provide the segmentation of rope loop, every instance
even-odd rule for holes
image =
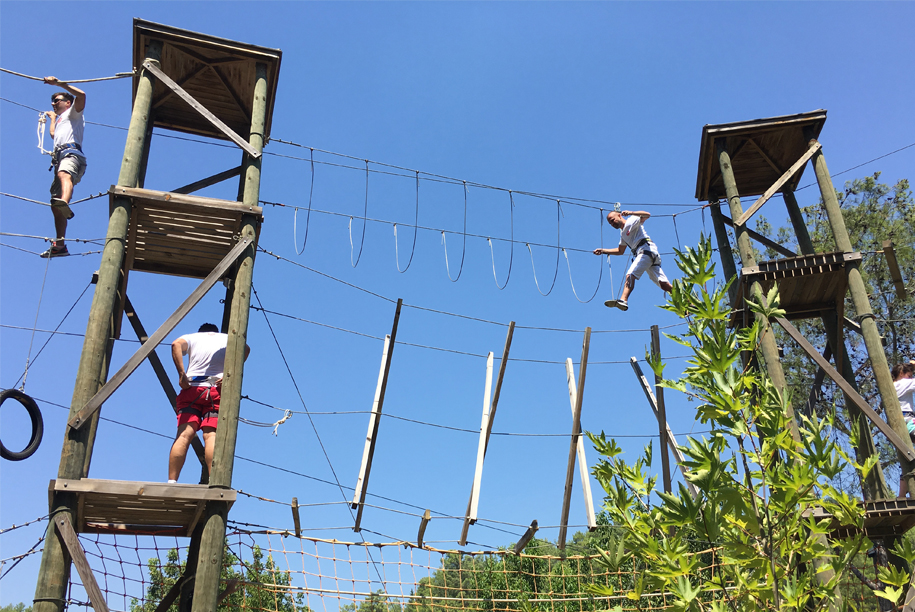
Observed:
[[[558,275],[558,270],[560,253],[561,245],[560,247],[561,227],[560,220],[561,208],[560,201],[556,199],[557,205],[557,222],[556,261],[554,275],[550,288],[545,293],[541,290],[537,276],[531,247],[529,243],[525,243],[528,249],[530,254],[535,283],[538,291],[542,296],[548,296],[552,291],[555,285],[556,279]]]
[[[567,263],[569,273],[569,277],[574,297],[581,303],[588,303],[594,299],[598,292],[602,281],[603,263],[600,262],[598,283],[591,297],[586,300],[582,300],[578,295],[574,285],[569,258],[566,250],[564,247],[562,251]],[[600,248],[603,248],[603,209],[601,208],[599,212],[600,242]],[[609,255],[608,257],[608,267],[609,265]],[[612,284],[612,275],[611,277],[611,286]]]
[[[303,240],[303,245],[301,250],[298,250],[297,243],[297,215],[299,208],[295,206],[294,213],[294,248],[296,251],[296,255],[300,255],[304,252],[307,242],[308,232],[310,221],[310,215],[312,208],[312,203],[315,175],[315,169],[313,155],[314,149],[310,147],[311,157],[310,156],[311,168],[311,183],[309,196],[308,209],[306,220],[305,236]]]
[[[446,267],[446,271],[451,282],[456,282],[461,276],[466,253],[466,239],[467,235],[466,231],[467,217],[467,208],[468,192],[466,179],[463,182],[464,200],[464,211],[463,232],[462,230],[463,240],[462,254],[459,271],[456,278],[451,278],[448,255],[447,253],[446,232],[442,229],[442,242],[444,247],[444,251]]]
[[[365,170],[366,174],[365,183],[365,199],[363,219],[363,230],[360,243],[360,249],[355,261],[353,261],[353,251],[354,247],[352,237],[352,228],[353,216],[350,217],[349,228],[349,232],[351,248],[351,264],[354,269],[356,267],[361,259],[362,251],[363,253],[364,240],[367,229],[367,209],[369,189],[369,160],[365,160]]]
[[[507,285],[510,279],[513,263],[514,240],[513,237],[513,211],[514,209],[513,194],[511,190],[508,191],[510,198],[510,224],[511,222],[510,237],[511,250],[509,267],[505,282],[500,287],[496,273],[494,259],[494,252],[491,238],[487,237],[491,253],[491,257],[494,280],[498,289],[503,290]]]
[[[399,273],[403,273],[407,271],[411,265],[415,250],[418,227],[419,193],[420,182],[419,175],[419,171],[415,171],[416,189],[415,217],[413,226],[414,228],[414,234],[410,258],[406,266],[403,270],[400,269],[399,260],[399,249],[397,235],[397,223],[393,224],[394,237],[395,241],[395,262]]]

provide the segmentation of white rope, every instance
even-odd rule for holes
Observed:
[[[43,112],[40,111],[39,114],[37,130],[38,140],[38,147],[42,154],[51,155],[52,152],[44,149],[43,145],[45,133],[45,126],[47,119],[47,115]]]
[[[283,418],[274,423],[273,433],[274,437],[278,435],[277,431],[279,426],[284,423],[287,419],[291,417],[293,413],[291,410],[286,410]]]

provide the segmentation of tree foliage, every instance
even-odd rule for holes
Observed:
[[[303,595],[292,596],[282,588],[290,585],[291,573],[277,569],[272,556],[268,556],[265,562],[263,553],[257,545],[253,547],[251,561],[247,562],[237,558],[226,545],[221,578],[223,588],[235,586],[235,590],[220,602],[217,609],[223,611],[244,609],[256,611],[303,612],[308,610],[303,604]],[[155,612],[158,605],[184,573],[185,563],[180,564],[177,549],[169,549],[165,564],[155,557],[148,560],[149,583],[143,601],[132,600],[129,612]],[[167,612],[178,612],[177,601],[168,608]]]
[[[615,553],[603,557],[608,566],[627,555],[636,561],[637,579],[625,595],[636,603],[648,592],[666,593],[675,610],[744,611],[822,609],[837,602],[837,588],[849,562],[867,540],[862,536],[827,543],[825,536],[831,520],[818,513],[824,511],[845,525],[862,525],[864,511],[851,496],[831,484],[831,479],[848,464],[863,473],[874,465],[858,465],[833,440],[831,415],[804,417],[800,423],[800,441],[791,436],[785,400],[753,359],[742,359],[758,352],[761,328],[758,322],[739,330],[728,328],[727,286],[715,285],[711,241],[702,237],[698,248],[676,253],[683,278],[675,282],[666,308],[689,322],[686,334],[668,337],[694,351],[681,378],[661,383],[693,398],[699,420],[711,429],[709,437],[689,438],[683,448],[687,478],[699,490],[695,500],[683,484],[673,495],[657,489],[657,477],[650,474],[651,446],[630,464],[622,460],[620,448],[603,434],[588,434],[602,457],[592,472],[606,491],[605,508],[613,522],[621,527]],[[751,309],[768,317],[782,315],[775,290],[767,296],[766,305],[747,302]],[[712,552],[718,565],[713,573],[700,573]],[[663,363],[649,359],[656,374],[663,375]]]

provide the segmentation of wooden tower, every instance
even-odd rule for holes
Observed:
[[[730,289],[735,324],[746,324],[750,315],[744,304],[744,295],[758,302],[774,284],[778,286],[785,317],[775,319],[820,367],[820,376],[829,375],[843,391],[851,418],[861,421],[861,441],[857,449],[860,461],[876,453],[870,429],[875,425],[895,446],[912,491],[915,455],[898,402],[869,299],[859,269],[861,256],[852,246],[818,138],[826,119],[825,109],[808,113],[703,127],[696,190],[697,199],[709,202],[725,277],[739,277]],[[794,194],[807,163],[811,162],[838,251],[827,253],[816,252]],[[851,365],[845,357],[844,327],[863,336],[889,423],[885,422],[858,393]],[[796,253],[748,229],[747,221],[776,194],[781,192],[802,253]],[[880,502],[885,515],[886,503],[893,505],[890,514],[898,509],[908,514],[915,506],[907,500],[894,500],[878,463],[865,482],[865,499],[869,505]],[[790,319],[821,317],[828,337],[828,346],[822,355],[789,323]],[[761,348],[765,365],[775,385],[784,391],[785,379],[773,334],[764,333]],[[784,258],[756,263],[751,238],[771,248]],[[893,522],[887,535],[912,527],[912,521],[891,518],[871,524],[875,532]],[[725,226],[734,227],[742,267],[738,276]],[[856,314],[854,321],[844,315],[844,298],[850,290]],[[744,212],[740,196],[759,196],[753,204]],[[730,218],[720,211],[721,199],[727,200]],[[770,323],[765,317],[757,316],[767,333]]]
[[[50,517],[34,600],[34,612],[59,612],[65,607],[71,560],[77,568],[96,612],[108,609],[76,538],[76,532],[167,533],[191,537],[186,573],[167,597],[172,602],[180,596],[181,610],[215,611],[228,511],[235,499],[232,478],[254,259],[262,212],[259,202],[262,149],[269,135],[282,52],[135,19],[133,26],[133,108],[119,179],[110,190],[110,219],[70,409],[58,475],[49,488]],[[100,408],[135,369],[148,358],[174,407],[175,391],[153,349],[168,336],[200,299],[220,280],[227,286],[222,330],[229,335],[213,466],[207,484],[191,485],[95,480],[88,478]],[[152,132],[155,127],[234,142],[242,151],[240,165],[170,192],[144,188]],[[133,270],[203,279],[198,287],[155,332],[147,336],[127,295],[128,279]],[[110,380],[108,374],[114,340],[119,337],[124,313],[143,345]],[[237,202],[191,195],[197,190],[240,176]],[[207,473],[201,445],[194,440],[205,484]]]

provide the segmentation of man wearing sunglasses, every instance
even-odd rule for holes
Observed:
[[[54,140],[54,149],[52,153],[52,168],[54,175],[51,191],[51,202],[56,234],[56,238],[49,249],[40,255],[43,257],[57,257],[69,255],[65,242],[68,220],[75,215],[69,207],[73,192],[74,185],[78,184],[85,172],[87,163],[81,147],[85,126],[85,120],[83,116],[86,100],[85,92],[64,82],[59,81],[56,77],[50,76],[43,79],[46,84],[60,87],[67,91],[55,92],[51,97],[53,110],[45,113],[50,120],[50,133]]]

